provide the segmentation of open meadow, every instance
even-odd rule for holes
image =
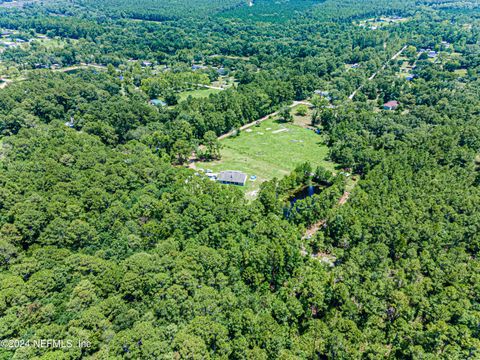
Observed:
[[[211,94],[214,94],[219,92],[223,90],[208,88],[198,88],[200,89],[185,91],[178,94],[179,98],[179,102],[185,100],[190,96],[194,98],[203,98],[207,97]]]
[[[273,119],[269,119],[242,132],[237,137],[230,137],[222,140],[221,160],[210,162],[199,162],[195,164],[196,169],[211,170],[215,173],[225,170],[238,170],[244,172],[249,176],[245,189],[249,198],[254,197],[262,182],[269,180],[275,177],[280,178],[290,173],[297,165],[308,161],[314,166],[321,165],[330,170],[334,170],[335,164],[328,160],[328,148],[325,143],[323,136],[316,134],[314,131],[295,124],[283,123]],[[252,175],[257,176],[255,181],[249,180]]]

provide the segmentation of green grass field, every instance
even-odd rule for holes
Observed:
[[[263,181],[269,180],[275,177],[280,178],[290,173],[298,164],[308,161],[314,166],[322,165],[333,172],[335,164],[327,160],[328,148],[325,144],[323,137],[313,131],[297,125],[280,123],[274,120],[267,120],[256,126],[244,131],[237,137],[228,138],[221,141],[223,147],[221,153],[223,158],[219,161],[196,163],[196,169],[210,169],[215,173],[224,170],[237,170],[245,172],[248,176],[257,175],[257,181],[248,180],[245,189],[248,198],[255,197],[255,193]]]
[[[373,18],[362,20],[358,23],[364,26],[374,26],[378,28],[383,27],[389,26],[400,23],[410,21],[410,18],[392,19],[394,18],[386,17],[380,17],[381,21],[378,19]]]
[[[66,41],[59,38],[50,38],[46,39],[37,39],[33,40],[43,45],[46,49],[47,50],[51,50],[55,49],[64,48],[66,44]],[[78,40],[71,39],[70,41],[72,42],[76,42]]]
[[[223,90],[216,89],[204,88],[200,88],[200,89],[182,92],[178,94],[179,98],[179,102],[180,101],[186,100],[190,95],[194,98],[201,98],[208,97],[210,94],[214,94],[219,92]]]

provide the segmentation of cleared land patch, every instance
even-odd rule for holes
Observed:
[[[178,94],[180,102],[181,101],[186,100],[190,95],[194,98],[202,98],[207,97],[211,94],[214,94],[219,92],[223,90],[216,89],[206,88],[201,88],[199,89],[182,92]]]
[[[241,133],[236,137],[230,137],[222,140],[221,160],[210,162],[199,162],[195,164],[196,169],[209,169],[216,173],[225,170],[238,170],[244,172],[248,175],[248,181],[244,188],[247,193],[247,197],[255,197],[254,192],[259,189],[261,183],[275,177],[280,178],[290,173],[297,165],[307,161],[314,166],[321,165],[330,170],[334,170],[335,164],[327,159],[328,155],[328,148],[325,144],[324,138],[313,131],[294,124],[283,123],[270,119]],[[249,180],[252,175],[257,177],[255,181]]]

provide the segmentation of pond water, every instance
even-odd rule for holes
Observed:
[[[289,201],[292,206],[294,205],[296,201],[305,199],[305,198],[313,196],[315,194],[319,194],[322,190],[323,189],[319,186],[310,185],[304,187],[296,192],[290,196]]]

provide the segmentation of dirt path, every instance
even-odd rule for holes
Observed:
[[[223,91],[227,89],[228,89],[228,88],[212,86],[210,85],[197,84],[197,86],[205,88],[217,90],[221,90]]]
[[[407,47],[407,45],[404,46],[404,47],[390,58],[390,60],[383,64],[381,68],[372,74],[368,79],[368,81],[372,81],[377,75],[379,72],[384,70],[387,66],[389,62],[398,58],[403,52]],[[359,91],[363,88],[364,84],[361,84],[349,97],[350,101],[351,100],[354,98],[358,91]]]
[[[326,219],[323,219],[312,225],[307,229],[305,233],[303,238],[306,239],[310,238],[318,232],[321,228],[326,226]],[[340,198],[338,202],[338,206],[342,206],[343,205],[348,201],[350,194],[350,192],[345,191],[341,198]]]
[[[343,205],[348,201],[350,194],[350,192],[344,192],[344,193],[340,199],[339,200],[338,205]]]
[[[336,258],[333,254],[318,252],[320,253],[314,253],[310,254],[310,257],[326,264],[331,267],[334,267]],[[307,229],[302,239],[309,239],[319,231],[323,227],[327,227],[326,219],[323,219],[314,224]],[[340,198],[338,202],[338,206],[342,206],[349,200],[350,192],[345,191],[341,198]],[[307,256],[308,253],[303,242],[300,249],[301,256]]]
[[[0,89],[6,88],[8,86],[14,83],[14,82],[25,81],[26,79],[25,77],[22,77],[18,78],[14,79],[16,80],[10,79],[0,78],[0,80],[4,80],[2,81],[4,82],[0,83]]]

